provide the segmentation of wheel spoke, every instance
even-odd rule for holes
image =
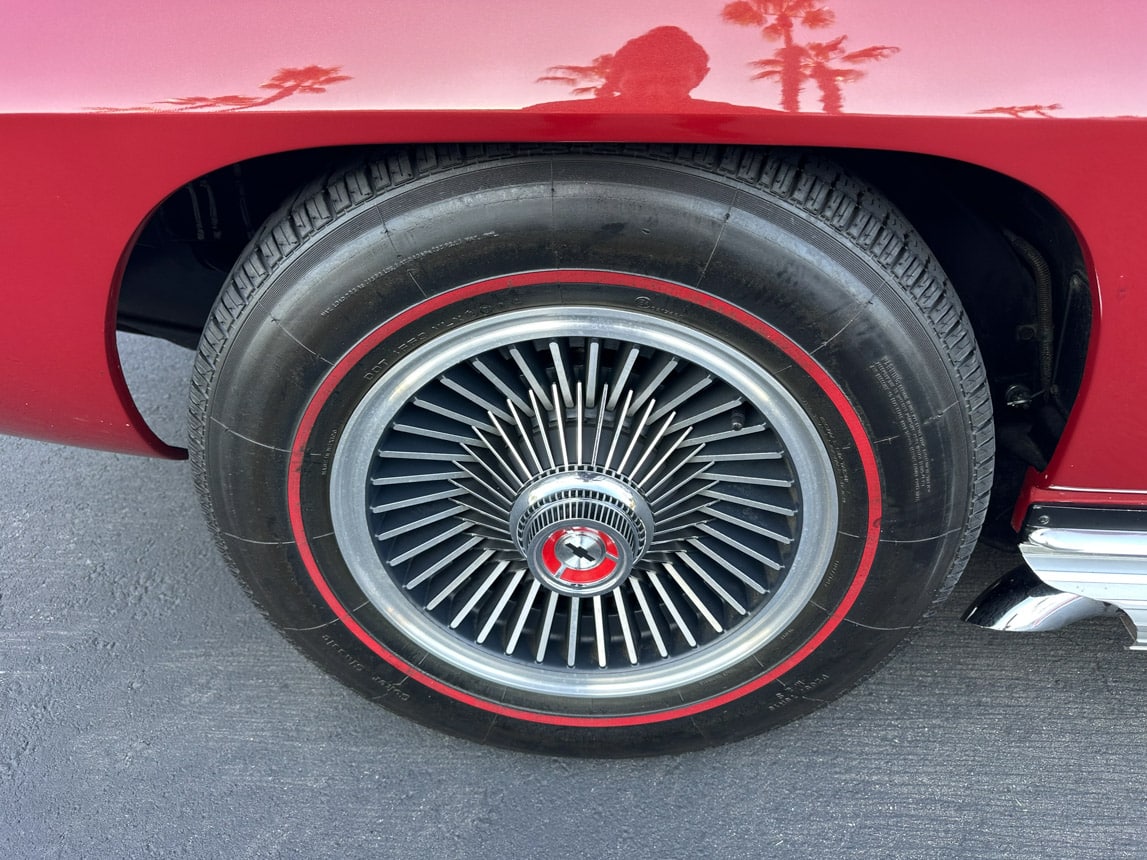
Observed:
[[[658,420],[669,412],[674,411],[707,388],[714,382],[711,374],[703,373],[695,374],[695,378],[682,385],[678,386],[679,390],[664,398],[662,405],[653,416],[653,420]]]
[[[534,421],[537,428],[538,435],[542,443],[550,469],[556,468],[557,465],[549,438],[546,415],[541,408],[536,394],[531,389],[529,393],[530,403],[533,410]],[[543,468],[539,466],[539,473]]]
[[[696,647],[697,641],[692,631],[689,627],[672,597],[654,571],[648,571],[647,574],[650,581],[665,607],[672,617],[679,631],[690,647]]]
[[[742,528],[751,533],[763,536],[777,543],[787,545],[792,542],[792,538],[769,529],[757,523],[754,523],[710,505],[701,509],[701,513]]]
[[[452,452],[420,451],[407,451],[395,449],[379,449],[377,454],[380,458],[387,459],[433,461],[472,462],[475,458],[472,454],[468,456],[461,456]],[[480,432],[476,430],[476,435],[481,436]]]
[[[712,549],[699,539],[692,539],[687,541],[688,545],[694,548],[700,553],[719,565],[729,573],[736,577],[753,590],[762,595],[768,593],[769,589],[755,580],[721,554]]]
[[[470,578],[493,554],[493,550],[486,550],[477,557],[434,596],[426,605],[426,609],[431,611],[455,591],[459,586]],[[492,581],[501,570],[495,569],[490,581]],[[451,624],[452,627],[457,625]]]
[[[646,369],[641,385],[635,390],[635,397],[631,408],[635,411],[641,407],[656,391],[677,367],[679,363],[679,359],[669,353],[661,353],[650,367]]]
[[[541,582],[535,579],[531,584],[528,593],[519,606],[517,612],[517,616],[510,636],[506,646],[505,652],[508,656],[514,652],[524,629],[534,602],[542,587]]]
[[[550,592],[546,607],[543,616],[543,620],[537,642],[535,657],[537,663],[544,662],[560,595],[556,592]]]
[[[712,479],[722,483],[736,483],[787,489],[793,487],[794,481],[790,479],[781,479],[742,474],[725,470],[719,471],[710,471],[708,476]]]
[[[719,463],[743,461],[754,462],[765,460],[779,460],[784,458],[783,452],[777,451],[739,451],[723,453],[711,452],[702,455],[698,455],[695,459],[700,462]]]
[[[707,523],[702,523],[697,525],[697,530],[702,532],[735,549],[740,552],[753,558],[770,568],[778,571],[782,569],[782,565],[778,562],[714,527]]]
[[[593,595],[592,602],[595,625],[595,640],[598,667],[603,668],[607,667],[607,643],[605,631],[605,624],[602,599],[602,595]]]
[[[514,481],[516,486],[511,492],[516,492],[524,483],[519,473],[514,470],[498,450],[477,428],[474,432],[481,440],[502,470],[502,477]],[[478,456],[477,452],[472,452],[469,448],[464,446],[463,450],[469,452],[492,474],[497,474],[497,471],[489,466],[482,457]]]
[[[689,425],[694,425],[714,416],[729,412],[742,406],[745,401],[740,396],[726,392],[718,392],[710,396],[701,398],[689,403],[689,409],[681,409],[678,413],[678,419],[670,428],[670,433]]]
[[[490,414],[490,419],[496,427],[497,423],[493,416],[506,421],[510,421],[510,416],[495,400],[485,398],[464,384],[444,375],[440,380],[441,384],[455,394],[460,396],[480,407],[483,411]]]
[[[677,557],[699,577],[704,581],[706,585],[739,615],[743,616],[748,614],[748,610],[710,575],[704,568],[687,553],[678,551]]]
[[[476,483],[478,490],[452,479],[449,483],[461,489],[471,497],[472,503],[479,504],[486,504],[508,513],[513,501],[487,481],[480,478],[472,471],[466,470],[461,477],[468,477]],[[509,489],[499,477],[498,481],[505,489]]]
[[[462,446],[464,450],[470,455],[465,461],[461,460],[457,461],[459,468],[466,469],[466,473],[485,486],[488,482],[461,464],[465,462],[474,462],[480,464],[488,476],[493,479],[513,497],[521,485],[508,465],[497,451],[487,444],[487,447],[502,468],[501,473],[492,467],[468,447]],[[517,481],[517,487],[512,486],[505,480],[506,476]],[[481,431],[475,431],[480,435]]]
[[[561,389],[561,401],[567,409],[572,409],[574,405],[571,381],[572,377],[568,349],[564,341],[551,340],[548,345],[549,350],[556,376],[556,387]],[[556,392],[551,392],[553,403],[557,404],[559,400]]]
[[[441,521],[467,512],[471,509],[465,505],[455,505],[414,521],[397,526],[380,533],[376,534],[376,538],[381,541],[391,539],[400,535],[412,532]]]
[[[469,476],[474,477],[473,473],[466,470],[460,465],[458,470],[434,472],[430,473],[407,475],[391,478],[371,478],[370,483],[374,486],[392,485],[396,483],[400,484],[446,481],[463,478]],[[467,458],[467,462],[471,462],[475,459],[471,456]]]
[[[795,507],[789,506],[781,506],[754,498],[741,496],[712,489],[710,488],[720,483],[715,481],[699,494],[715,501],[723,501],[755,509],[778,514],[787,517],[795,516],[797,512]]]
[[[641,608],[647,626],[659,655],[663,658],[670,656],[658,622],[651,609],[643,588],[639,579],[631,578],[630,583]]]
[[[639,347],[633,346],[624,351],[624,356],[615,366],[615,373],[610,385],[613,392],[606,401],[606,409],[611,410],[615,409],[622,392],[626,390],[626,385],[640,352]],[[623,418],[628,412],[628,407],[621,409],[621,414]]]
[[[672,467],[652,486],[648,488],[647,494],[655,505],[655,499],[662,499],[671,495],[683,485],[700,476],[705,470],[709,468],[709,464],[704,464],[687,478],[673,485],[667,490],[660,489],[681,470],[688,465],[695,465],[694,458],[697,453],[702,450],[704,446],[698,446],[685,454],[682,460]]]
[[[717,633],[723,632],[723,627],[692,588],[683,578],[672,563],[664,562],[663,567],[680,589],[687,599],[697,610]]]
[[[649,441],[641,457],[634,466],[631,473],[635,477],[641,474],[641,468],[652,453],[656,451],[673,418],[672,412],[662,424]]]
[[[471,526],[469,522],[463,521],[411,549],[391,558],[391,564],[399,565],[438,546],[453,537],[468,531]]]
[[[624,417],[628,412],[633,396],[632,391],[628,391],[623,406],[618,415],[614,428],[610,445],[603,468],[609,470],[613,461],[614,454],[623,434]]]
[[[577,385],[577,395],[575,433],[575,451],[576,461],[579,465],[584,463],[583,455],[584,439],[584,413],[585,405],[583,397],[584,391],[582,382],[579,381]]]
[[[527,347],[514,346],[509,349],[509,354],[519,369],[530,389],[547,412],[552,410],[554,405],[549,400],[544,383],[545,374],[533,351]]]
[[[596,466],[599,462],[598,457],[601,444],[605,418],[607,411],[604,407],[598,410],[598,415],[595,427],[594,442],[593,448],[590,460],[590,464]],[[604,400],[609,396],[609,387],[607,383],[603,391],[602,398]]]
[[[370,506],[369,510],[374,514],[379,514],[398,509],[404,509],[427,503],[444,500],[466,494],[467,490],[460,488],[455,488],[421,496],[402,499],[388,503]]]
[[[744,427],[740,429],[731,429],[713,432],[703,435],[698,435],[693,437],[693,441],[697,443],[705,443],[721,441],[729,439],[742,439],[746,437],[764,432],[769,429],[767,425],[763,424],[759,424],[752,427]]]
[[[500,422],[495,422],[498,432],[511,456],[511,461],[516,468],[520,470],[520,475],[524,482],[528,482],[535,473],[531,472],[511,440],[505,429]],[[491,418],[493,421],[493,416],[491,413]]]
[[[569,597],[569,605],[566,662],[569,667],[576,666],[580,615],[580,607],[581,599],[577,597]]]
[[[525,568],[516,570],[496,602],[485,624],[482,628],[476,641],[480,644],[484,643],[501,617],[513,594],[526,573]]]
[[[523,449],[528,453],[535,467],[535,474],[542,472],[544,468],[540,459],[536,451],[532,440],[524,425],[516,407],[511,400],[508,404],[514,423],[518,429],[522,444]],[[537,417],[536,408],[533,414]],[[549,452],[548,443],[546,447],[548,454]],[[551,467],[554,465],[551,458]],[[544,432],[541,437],[545,439]]]
[[[636,644],[631,626],[629,610],[625,601],[623,589],[619,587],[612,592],[616,607],[628,661],[632,665],[637,665],[638,657]]]
[[[593,338],[589,343],[587,349],[585,383],[585,406],[590,409],[594,408],[597,402],[597,392],[601,355],[601,342]]]
[[[568,446],[565,431],[563,416],[563,410],[559,409],[555,411],[556,430],[558,437],[563,466],[567,468],[570,466],[570,462]],[[558,398],[556,384],[552,389],[553,398],[556,402]]]
[[[460,558],[482,543],[482,537],[472,537],[429,566],[405,584],[405,589],[412,590],[449,567]]]
[[[468,415],[424,398],[417,398],[413,400],[413,404],[424,410],[467,426],[475,427],[491,433],[495,428],[482,419],[472,415]]]
[[[696,519],[698,513],[709,503],[704,491],[707,487],[713,486],[716,482],[710,481],[701,483],[691,492],[679,495],[670,503],[657,506],[658,522],[659,526],[665,526],[684,517],[692,517]],[[694,506],[670,515],[669,512],[680,507],[690,501],[694,502]]]
[[[656,400],[651,400],[643,415],[632,430],[632,437],[628,446],[617,467],[617,472],[624,472],[630,457],[641,438],[641,434],[645,426],[656,403]]]
[[[471,361],[471,366],[497,389],[500,395],[519,409],[530,415],[530,407],[517,390],[508,384],[509,373],[502,363],[491,355],[485,355]],[[492,427],[487,428],[492,431]]]
[[[644,486],[648,486],[653,479],[670,458],[678,453],[693,429],[688,427],[678,436],[676,440],[667,446],[664,452],[647,473],[641,474],[635,469],[634,479],[639,481]],[[649,495],[660,486],[663,481],[659,481],[647,490]],[[681,462],[682,466],[691,458],[687,457]],[[698,446],[697,450],[704,446]]]

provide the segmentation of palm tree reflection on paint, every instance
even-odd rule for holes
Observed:
[[[349,75],[340,74],[341,66],[330,67],[311,65],[298,68],[282,68],[259,89],[272,90],[271,94],[263,97],[253,96],[229,95],[209,97],[195,96],[166,100],[157,104],[170,104],[181,110],[193,110],[217,108],[232,110],[246,109],[268,105],[298,94],[322,94],[331,85],[352,79]]]
[[[774,59],[757,61],[757,63],[776,63],[775,67],[756,75],[754,79],[774,77],[781,82],[781,105],[783,110],[793,112],[799,111],[799,94],[804,82],[801,67],[805,49],[794,40],[794,28],[799,25],[811,29],[820,29],[830,26],[835,20],[835,14],[828,8],[820,5],[814,0],[735,0],[724,7],[721,14],[724,20],[735,25],[758,27],[764,39],[783,43],[775,52]]]
[[[272,104],[298,94],[322,94],[331,85],[350,80],[352,76],[341,74],[341,66],[329,66],[310,65],[302,67],[291,67],[279,69],[269,80],[260,85],[259,89],[270,90],[270,94],[266,96],[230,94],[211,96],[187,96],[163,100],[140,106],[121,108],[95,108],[100,112],[144,112],[213,110],[230,111],[243,110]]]
[[[723,7],[722,19],[735,25],[758,27],[765,40],[782,42],[772,57],[754,61],[749,65],[758,70],[752,80],[777,80],[781,86],[781,106],[784,111],[795,112],[800,111],[800,94],[806,81],[812,80],[820,89],[822,109],[829,114],[843,113],[843,84],[859,81],[865,73],[850,66],[887,59],[899,51],[896,46],[876,45],[849,52],[844,46],[848,36],[842,35],[828,41],[797,42],[794,32],[798,26],[810,29],[825,29],[836,21],[832,10],[814,0],[734,0]]]
[[[1051,104],[1038,104],[1011,106],[1001,106],[973,111],[974,114],[1007,116],[1015,118],[1031,117],[1056,118],[1051,112],[1062,110],[1062,105],[1058,103]]]
[[[587,65],[563,65],[551,66],[547,70],[550,74],[537,78],[537,83],[562,83],[571,87],[571,93],[576,96],[588,95],[599,96],[603,95],[601,90],[608,76],[614,60],[614,54],[604,54],[597,57]]]
[[[871,46],[857,51],[849,52],[843,47],[848,36],[841,36],[829,42],[813,42],[795,46],[793,55],[798,56],[798,68],[801,81],[808,80],[815,82],[820,90],[823,112],[831,114],[843,113],[843,97],[842,84],[855,82],[864,77],[864,72],[853,68],[840,68],[839,63],[854,65],[886,59],[899,51],[898,47],[881,45]],[[752,79],[782,78],[787,72],[783,67],[785,61],[778,59],[764,59],[752,62],[752,66],[761,70]]]
[[[662,25],[628,41],[614,53],[599,55],[588,65],[562,65],[549,67],[548,75],[538,78],[537,82],[551,82],[569,85],[574,95],[593,94],[595,99],[614,99],[640,109],[671,109],[692,101],[691,93],[709,73],[709,56],[702,46],[680,27]]]

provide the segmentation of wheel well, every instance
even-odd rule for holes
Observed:
[[[980,348],[991,385],[997,442],[996,473],[984,536],[1013,545],[1010,515],[1028,467],[1046,468],[1081,385],[1091,326],[1092,301],[1082,249],[1067,219],[1047,198],[1025,185],[1000,174],[962,162],[911,154],[867,151],[839,151],[834,156],[892,200],[918,230],[951,279],[967,313]]]
[[[971,321],[991,380],[999,452],[991,521],[1006,522],[1027,466],[1044,467],[1061,433],[1082,378],[1091,320],[1091,300],[1081,248],[1066,218],[1044,196],[1015,180],[977,166],[938,157],[882,151],[834,150],[823,152],[851,170],[895,204],[921,234],[950,277]],[[261,157],[227,166],[183,185],[158,208],[146,224],[126,266],[116,319],[119,329],[160,337],[192,349],[231,266],[263,222],[295,191],[333,165],[364,152],[351,148],[298,151]]]
[[[160,337],[194,350],[209,312],[231,268],[259,227],[293,192],[339,158],[350,156],[350,152],[336,148],[298,151],[255,158],[221,168],[189,182],[172,193],[149,217],[129,258],[121,285],[116,323],[119,330]]]

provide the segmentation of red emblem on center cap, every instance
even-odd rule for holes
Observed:
[[[555,530],[544,542],[541,552],[542,561],[546,571],[556,578],[569,583],[588,585],[600,582],[613,574],[617,569],[620,557],[617,545],[610,535],[598,529],[587,527],[570,527]]]

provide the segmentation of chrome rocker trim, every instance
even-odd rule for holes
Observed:
[[[1045,584],[1060,591],[1112,606],[1120,610],[1134,642],[1128,647],[1134,650],[1147,650],[1147,533],[1139,532],[1059,528],[1035,528],[1019,547],[1026,562]]]

